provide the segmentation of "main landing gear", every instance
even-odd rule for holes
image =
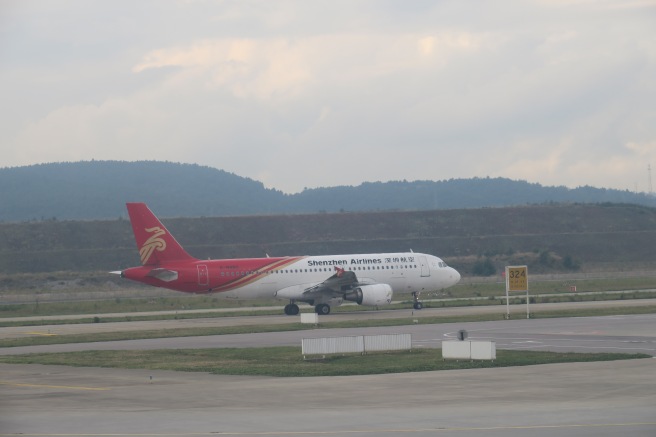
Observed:
[[[423,304],[419,299],[420,292],[412,292],[413,300],[413,308],[417,310],[421,310],[423,308]]]
[[[299,314],[299,306],[292,302],[284,307],[284,311],[286,315],[290,315],[291,316]],[[327,304],[319,304],[315,306],[315,312],[320,315],[328,315],[331,310],[330,306]]]

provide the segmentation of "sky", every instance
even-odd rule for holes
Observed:
[[[97,160],[156,160],[206,165],[260,181],[267,187],[294,193],[310,188],[395,180],[445,180],[454,178],[501,177],[566,187],[590,186],[650,192],[650,166],[656,186],[656,0],[412,0],[350,0],[126,1],[0,0],[0,168],[55,162]]]

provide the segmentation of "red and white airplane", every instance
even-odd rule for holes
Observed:
[[[414,299],[414,309],[422,309],[422,304],[418,299],[420,293],[437,291],[455,285],[460,279],[460,274],[436,256],[413,252],[346,255],[279,257],[208,260],[196,259],[188,254],[144,203],[127,203],[128,212],[141,258],[142,266],[115,272],[125,278],[158,287],[193,293],[219,293],[222,297],[243,299],[268,298],[272,297],[291,301],[284,307],[285,315],[295,315],[299,313],[298,301],[315,306],[316,313],[324,315],[330,313],[331,306],[339,306],[345,301],[352,301],[361,305],[376,306],[391,304],[393,292],[412,292]]]

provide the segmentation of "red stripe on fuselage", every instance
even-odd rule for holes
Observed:
[[[283,258],[259,258],[216,260],[185,262],[175,262],[163,263],[155,267],[145,266],[130,268],[123,271],[124,277],[151,285],[184,292],[199,293],[225,292],[237,289],[254,283],[275,271],[283,269],[306,257],[285,257]],[[170,280],[161,279],[153,273],[155,268],[170,271],[172,276],[177,273],[177,278]],[[200,276],[201,271],[207,275]]]
[[[210,282],[209,284],[210,292],[222,292],[229,291],[255,283],[263,277],[273,273],[274,271],[282,269],[304,258],[305,257],[287,257],[283,258],[240,259],[234,260],[224,260],[207,263],[210,273]],[[218,263],[217,267],[211,264]],[[198,265],[203,264],[199,260]]]

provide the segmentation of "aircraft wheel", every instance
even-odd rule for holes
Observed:
[[[328,315],[330,312],[330,306],[326,304],[317,304],[315,308],[316,313],[320,315]]]
[[[298,315],[299,313],[299,307],[295,304],[289,304],[284,307],[284,311],[286,315]]]
[[[419,310],[420,310],[424,307],[423,306],[422,302],[417,301],[417,302],[414,303],[414,309]]]

